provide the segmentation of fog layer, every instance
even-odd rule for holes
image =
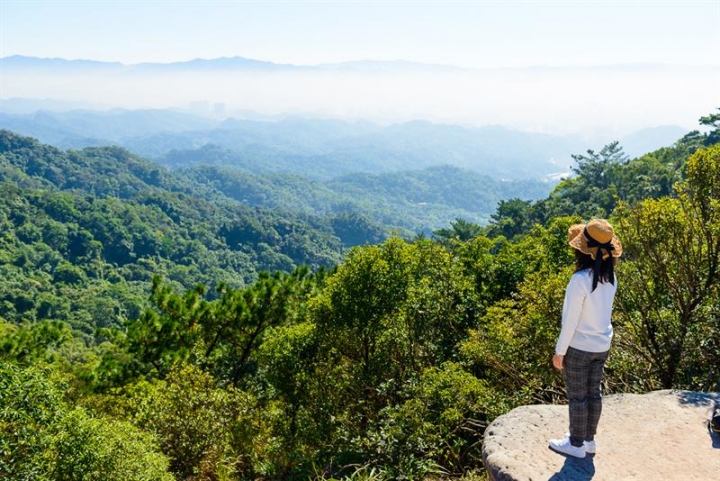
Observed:
[[[245,116],[250,112],[264,116],[299,115],[395,122],[417,119],[468,125],[500,124],[525,130],[557,134],[582,133],[589,135],[625,133],[648,126],[670,124],[696,129],[698,117],[714,110],[720,103],[720,69],[709,67],[626,66],[597,68],[539,68],[468,71],[456,69],[415,70],[406,68],[346,69],[313,68],[266,71],[199,71],[187,70],[141,71],[124,68],[102,70],[42,69],[3,69],[1,98],[45,98],[57,100],[91,102],[107,107],[140,108],[186,108],[214,117]]]

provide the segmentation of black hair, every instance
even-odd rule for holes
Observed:
[[[575,256],[575,263],[576,272],[587,269],[593,269],[593,275],[596,274],[598,281],[601,283],[609,282],[610,284],[614,284],[614,267],[616,263],[616,258],[611,256],[607,259],[603,259],[600,264],[597,273],[594,272],[596,268],[596,260],[591,257],[591,255],[584,253],[577,249],[573,249]],[[597,255],[601,255],[598,251]]]

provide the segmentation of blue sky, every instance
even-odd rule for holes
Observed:
[[[355,60],[403,60],[480,68],[495,67],[598,65],[636,63],[657,63],[690,65],[720,65],[720,0],[700,1],[498,1],[430,2],[271,1],[255,2],[227,1],[66,1],[0,0],[0,56],[21,55],[114,61],[129,63],[153,61],[166,62],[237,55],[267,61],[308,65]]]

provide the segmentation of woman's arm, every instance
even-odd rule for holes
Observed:
[[[562,315],[562,328],[555,349],[555,353],[559,355],[565,355],[580,320],[583,304],[587,294],[586,288],[580,275],[576,274],[571,279],[567,286]]]

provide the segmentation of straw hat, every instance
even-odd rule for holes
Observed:
[[[589,255],[595,260],[598,249],[603,249],[602,258],[605,259],[611,255],[614,257],[620,257],[623,250],[622,245],[614,232],[612,225],[603,219],[593,219],[585,225],[577,224],[570,227],[568,233],[568,244],[579,251]]]
[[[575,224],[571,226],[570,226],[568,230],[568,243],[569,243],[576,237],[582,233],[585,227],[585,224]]]

